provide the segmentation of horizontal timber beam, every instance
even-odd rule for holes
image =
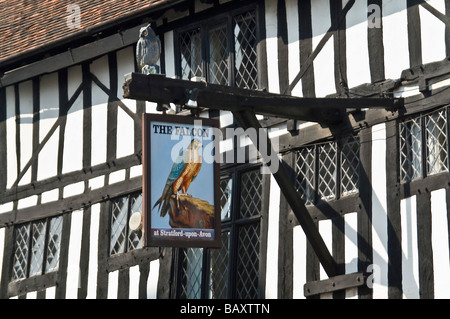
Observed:
[[[396,109],[402,107],[404,99],[386,98],[307,98],[283,95],[261,91],[245,89],[208,83],[168,78],[163,75],[155,74],[146,75],[138,73],[130,73],[125,76],[124,97],[132,99],[149,101],[164,104],[174,103],[180,105],[185,105],[191,97],[195,95],[197,107],[230,111],[234,112],[249,111],[258,114],[328,124],[335,124],[340,122],[346,109],[380,108],[389,109]]]

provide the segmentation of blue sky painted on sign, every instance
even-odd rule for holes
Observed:
[[[151,174],[151,208],[161,196],[168,177],[171,171],[173,163],[172,156],[172,152],[177,155],[182,148],[186,148],[189,144],[192,138],[191,136],[182,136],[174,134],[181,129],[176,130],[176,127],[182,127],[190,130],[199,128],[208,130],[209,137],[195,137],[201,139],[203,146],[202,153],[205,149],[205,146],[209,145],[206,149],[211,150],[213,131],[211,127],[204,126],[198,127],[193,125],[174,123],[150,122]],[[189,194],[196,198],[207,201],[214,206],[214,164],[209,161],[203,160],[200,172],[191,184],[187,192]],[[170,228],[169,221],[169,214],[162,218],[158,210],[158,206],[151,211],[151,218],[152,228]],[[160,134],[158,129],[156,134],[155,132],[154,125],[172,126],[172,135],[168,134]],[[207,156],[206,152],[202,157]]]

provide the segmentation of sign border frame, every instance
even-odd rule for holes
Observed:
[[[165,122],[171,124],[181,124],[194,125],[196,121],[202,121],[202,125],[215,128],[220,129],[220,121],[215,119],[193,117],[189,116],[161,114],[143,113],[142,116],[142,166],[143,170],[142,179],[142,207],[143,211],[142,215],[143,247],[165,247],[198,248],[221,248],[221,223],[220,200],[220,164],[214,160],[213,164],[214,206],[214,239],[210,240],[201,239],[177,238],[154,238],[151,234],[151,203],[149,203],[151,196],[151,145],[150,122]],[[220,152],[218,139],[216,135],[213,140],[215,153]]]

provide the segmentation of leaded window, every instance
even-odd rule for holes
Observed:
[[[257,59],[256,46],[257,42],[256,25],[256,17],[254,12],[248,12],[234,17],[234,31],[235,57],[235,80],[236,86],[243,88],[256,89],[258,88],[257,79]]]
[[[138,212],[142,213],[142,193],[136,193],[134,194],[128,195],[114,199],[111,203],[111,216],[110,223],[111,227],[110,246],[110,255],[113,255],[128,252],[132,250],[142,248],[143,244],[142,229],[135,231],[129,227],[129,220],[132,214]]]
[[[263,176],[258,168],[243,172],[237,172],[222,179],[220,185],[221,193],[222,227],[221,242],[222,246],[218,249],[189,248],[180,250],[178,298],[212,298],[216,299],[231,298],[248,299],[261,298],[260,294],[261,288],[260,268],[261,246],[261,219],[263,208]]]
[[[202,298],[201,294],[202,290],[202,283],[203,255],[203,248],[188,248],[181,251],[182,255],[182,260],[183,266],[181,272],[181,298],[192,299],[198,299]]]
[[[422,176],[422,167],[421,163],[422,149],[422,142],[421,131],[420,118],[416,118],[400,124],[400,147],[401,151],[400,158],[401,178],[403,182],[411,181]]]
[[[447,109],[442,109],[425,116],[425,118],[426,142],[427,147],[426,152],[426,158],[427,174],[431,175],[446,171],[449,169],[448,158],[448,148],[447,115]]]
[[[203,71],[203,67],[201,51],[201,34],[199,28],[195,28],[195,29],[182,33],[179,38],[180,43],[181,69],[181,77],[184,79],[190,79],[197,76],[202,77],[204,76]]]
[[[320,200],[327,200],[336,199],[343,196],[354,194],[359,192],[360,169],[360,142],[357,136],[350,135],[337,140],[319,144],[302,147],[295,152],[295,171],[296,175],[295,186],[300,195],[307,205],[311,205]]]
[[[52,272],[57,271],[59,267],[59,260],[61,244],[62,220],[62,216],[35,221],[20,225],[15,228],[15,243],[12,274],[12,280],[22,279],[41,275]]]
[[[400,155],[400,175],[401,181],[405,183],[431,175],[449,171],[448,126],[447,117],[448,119],[448,108],[443,108],[427,114],[417,116],[406,120],[400,123],[399,129]]]
[[[235,86],[243,88],[258,89],[257,54],[257,45],[258,41],[256,11],[253,9],[245,12],[229,12],[219,16],[211,22],[207,21],[178,31],[179,60],[177,73],[182,79],[189,80],[195,77],[204,77],[208,83]]]
[[[295,165],[296,177],[295,185],[297,190],[301,195],[303,200],[308,204],[312,204],[314,200],[315,192],[315,149],[314,145],[309,147],[304,147],[297,151]]]

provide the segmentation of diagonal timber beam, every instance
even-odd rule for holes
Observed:
[[[301,67],[299,72],[284,93],[286,94],[292,91],[306,72],[310,67],[317,56],[321,51],[330,38],[332,37],[335,31],[339,29],[343,22],[349,10],[351,9],[355,2],[355,0],[349,0],[345,6],[342,10],[337,21],[333,21],[333,23],[317,45],[314,50]]]
[[[337,275],[337,263],[329,251],[314,222],[306,208],[305,204],[293,186],[291,179],[282,161],[277,170],[271,172],[279,186],[281,191],[287,200],[304,232],[307,238],[328,276],[332,277]],[[254,128],[257,130],[262,129],[260,124],[254,113],[248,111],[232,113],[240,123],[243,129]],[[253,144],[259,149],[260,143],[267,143],[267,149],[271,151],[267,153],[273,154],[274,150],[271,144],[268,134],[264,134],[267,138],[266,141],[258,141],[252,140]],[[268,154],[260,154],[268,157],[263,159],[266,164],[271,160],[267,155]]]
[[[130,73],[125,76],[124,93],[125,98],[150,101],[163,104],[171,103],[185,105],[195,91],[197,107],[237,112],[248,111],[263,115],[279,117],[298,120],[316,122],[323,124],[335,124],[341,121],[343,113],[348,108],[354,109],[371,108],[397,109],[403,105],[403,100],[394,98],[308,98],[291,96],[227,86],[169,78],[155,74],[146,75],[138,73]]]

